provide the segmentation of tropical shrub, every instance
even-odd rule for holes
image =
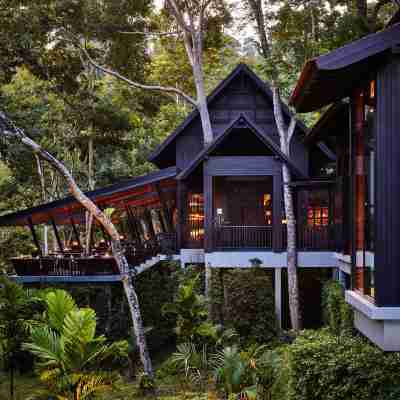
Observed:
[[[173,330],[176,325],[176,316],[172,314],[164,314],[162,310],[164,305],[173,301],[178,289],[178,283],[176,277],[178,268],[175,262],[164,262],[159,265],[149,269],[136,277],[136,288],[141,306],[143,322],[145,326],[151,328],[146,337],[150,348],[153,352],[163,348],[165,345],[175,341],[175,335]],[[117,314],[120,320],[122,318]]]
[[[35,311],[34,307],[36,300],[32,291],[25,290],[22,286],[12,282],[7,277],[1,277],[0,282],[0,357],[3,361],[5,369],[10,372],[10,396],[13,397],[14,385],[14,373],[17,368],[21,371],[32,366],[32,359],[22,348],[22,344],[29,336],[30,330],[34,324]]]
[[[38,359],[37,365],[40,381],[46,385],[46,392],[38,392],[37,397],[46,399],[50,396],[67,400],[71,399],[78,400],[91,399],[97,394],[109,390],[118,379],[118,374],[106,371],[106,363],[113,360],[127,355],[128,345],[126,341],[121,341],[108,344],[105,336],[96,336],[96,315],[93,309],[87,308],[78,308],[72,297],[66,292],[62,290],[57,290],[46,293],[44,298],[46,309],[43,322],[38,326],[32,328],[30,339],[23,347],[33,353]]]
[[[208,314],[205,296],[196,293],[196,286],[198,285],[199,275],[180,284],[178,291],[173,303],[166,303],[163,308],[163,313],[167,315],[172,313],[176,318],[176,326],[175,331],[178,337],[181,342],[193,342],[197,343],[210,342],[215,342],[217,338],[218,327],[207,320]]]
[[[234,328],[238,333],[243,341],[261,343],[267,343],[277,337],[277,327],[274,303],[273,283],[271,272],[262,268],[236,269],[230,269],[220,268],[212,271],[212,316],[214,320],[220,322],[225,326]]]
[[[329,281],[324,285],[323,292],[323,297],[324,319],[326,324],[329,328],[330,332],[335,335],[353,333],[353,312],[350,306],[345,301],[343,288],[338,281]]]
[[[293,344],[287,347],[288,400],[340,400],[344,399],[371,400],[378,400],[397,399],[400,391],[400,353],[385,353],[362,338],[345,335],[339,336],[332,335],[326,330],[306,332],[295,340]]]
[[[233,345],[224,348],[216,353],[212,358],[212,364],[217,385],[221,386],[228,397],[234,394],[244,393],[248,399],[257,398],[262,399],[262,393],[269,393],[273,381],[275,362],[275,357],[274,352],[268,351],[266,346],[259,346],[253,345],[246,349],[241,351],[238,345]]]

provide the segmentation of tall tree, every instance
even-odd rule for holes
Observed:
[[[165,0],[165,10],[174,22],[168,31],[164,32],[144,31],[139,32],[135,31],[124,33],[136,35],[141,34],[147,37],[177,35],[182,41],[191,67],[196,93],[196,99],[186,93],[181,89],[172,86],[152,85],[140,83],[122,74],[111,68],[101,65],[92,57],[90,49],[81,45],[82,41],[82,37],[73,37],[69,39],[78,44],[86,59],[95,69],[112,76],[135,88],[166,93],[174,97],[178,96],[198,110],[200,116],[203,134],[203,145],[207,147],[213,140],[213,132],[208,108],[204,74],[204,62],[203,55],[204,51],[205,35],[207,31],[207,26],[219,16],[225,16],[227,8],[224,0],[193,0],[188,2],[183,0]],[[209,296],[211,273],[210,267],[206,266],[206,295]]]
[[[263,0],[245,0],[250,14],[256,26],[257,30],[259,49],[260,53],[270,67],[271,71],[271,86],[273,94],[273,106],[275,119],[279,135],[281,151],[290,158],[290,151],[291,141],[295,132],[297,122],[294,114],[291,118],[289,125],[286,124],[283,114],[281,98],[279,88],[279,80],[280,72],[274,63],[272,44],[269,34],[269,28],[266,23]],[[287,262],[290,316],[292,327],[296,332],[302,328],[302,320],[300,311],[300,307],[297,258],[296,219],[295,220],[294,201],[291,185],[291,174],[287,164],[283,163],[282,168],[284,203],[287,232]]]
[[[123,248],[120,241],[120,235],[109,217],[104,213],[85,195],[77,184],[74,178],[65,165],[28,136],[24,131],[16,126],[4,113],[0,111],[0,137],[11,140],[12,139],[23,145],[39,157],[44,160],[63,177],[67,184],[71,193],[75,198],[104,228],[111,240],[112,252],[117,264],[130,311],[135,333],[135,337],[139,350],[141,359],[145,373],[152,379],[154,378],[152,365],[148,350],[140,309],[138,298],[135,290],[132,272],[126,259]]]

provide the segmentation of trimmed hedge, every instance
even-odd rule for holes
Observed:
[[[400,398],[400,353],[385,353],[362,338],[358,337],[332,335],[326,330],[306,332],[295,340],[293,344],[287,347],[287,400],[387,400]]]
[[[212,270],[212,276],[211,281],[212,289],[212,318],[216,323],[220,323],[227,327],[231,327],[235,329],[244,340],[259,343],[265,343],[277,336],[277,326],[274,305],[273,279],[271,271],[259,268],[238,269],[231,269],[219,268]]]

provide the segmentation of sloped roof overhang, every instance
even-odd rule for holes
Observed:
[[[158,193],[154,191],[154,184],[158,183],[166,192],[169,188],[174,189],[176,185],[175,178],[177,174],[177,168],[171,167],[134,178],[102,188],[84,193],[101,208],[112,207],[123,207],[124,205],[141,206],[146,206],[159,202]],[[63,199],[57,200],[21,211],[0,216],[0,226],[21,226],[28,225],[30,220],[35,224],[49,223],[52,219],[60,224],[70,224],[71,220],[77,223],[81,222],[81,217],[84,210],[80,204],[74,197],[70,196]]]
[[[400,23],[396,23],[384,30],[367,36],[314,59],[309,60],[304,66],[299,79],[290,99],[290,104],[294,106],[297,112],[310,112],[349,96],[353,90],[371,78],[379,66],[384,60],[383,54],[400,44]]]

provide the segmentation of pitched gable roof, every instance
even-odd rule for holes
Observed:
[[[236,128],[247,128],[267,147],[278,157],[287,164],[293,173],[299,178],[304,179],[308,176],[302,171],[282,152],[277,144],[267,135],[262,134],[262,130],[253,123],[248,120],[245,115],[241,115],[220,135],[210,144],[200,152],[196,158],[180,173],[178,174],[177,179],[186,179],[208,155],[214,151]]]
[[[238,77],[241,73],[245,73],[266,96],[272,101],[273,98],[272,91],[268,84],[262,80],[245,64],[241,63],[217,86],[207,98],[208,105],[211,105],[214,100],[221,95],[225,88]],[[149,156],[148,161],[152,162],[156,164],[161,154],[174,143],[176,139],[195,119],[199,117],[199,113],[197,109],[194,109],[188,116],[163,142]],[[292,113],[287,105],[282,101],[282,107],[284,115],[289,119],[292,117]],[[303,133],[307,133],[308,129],[300,120],[297,125]]]

